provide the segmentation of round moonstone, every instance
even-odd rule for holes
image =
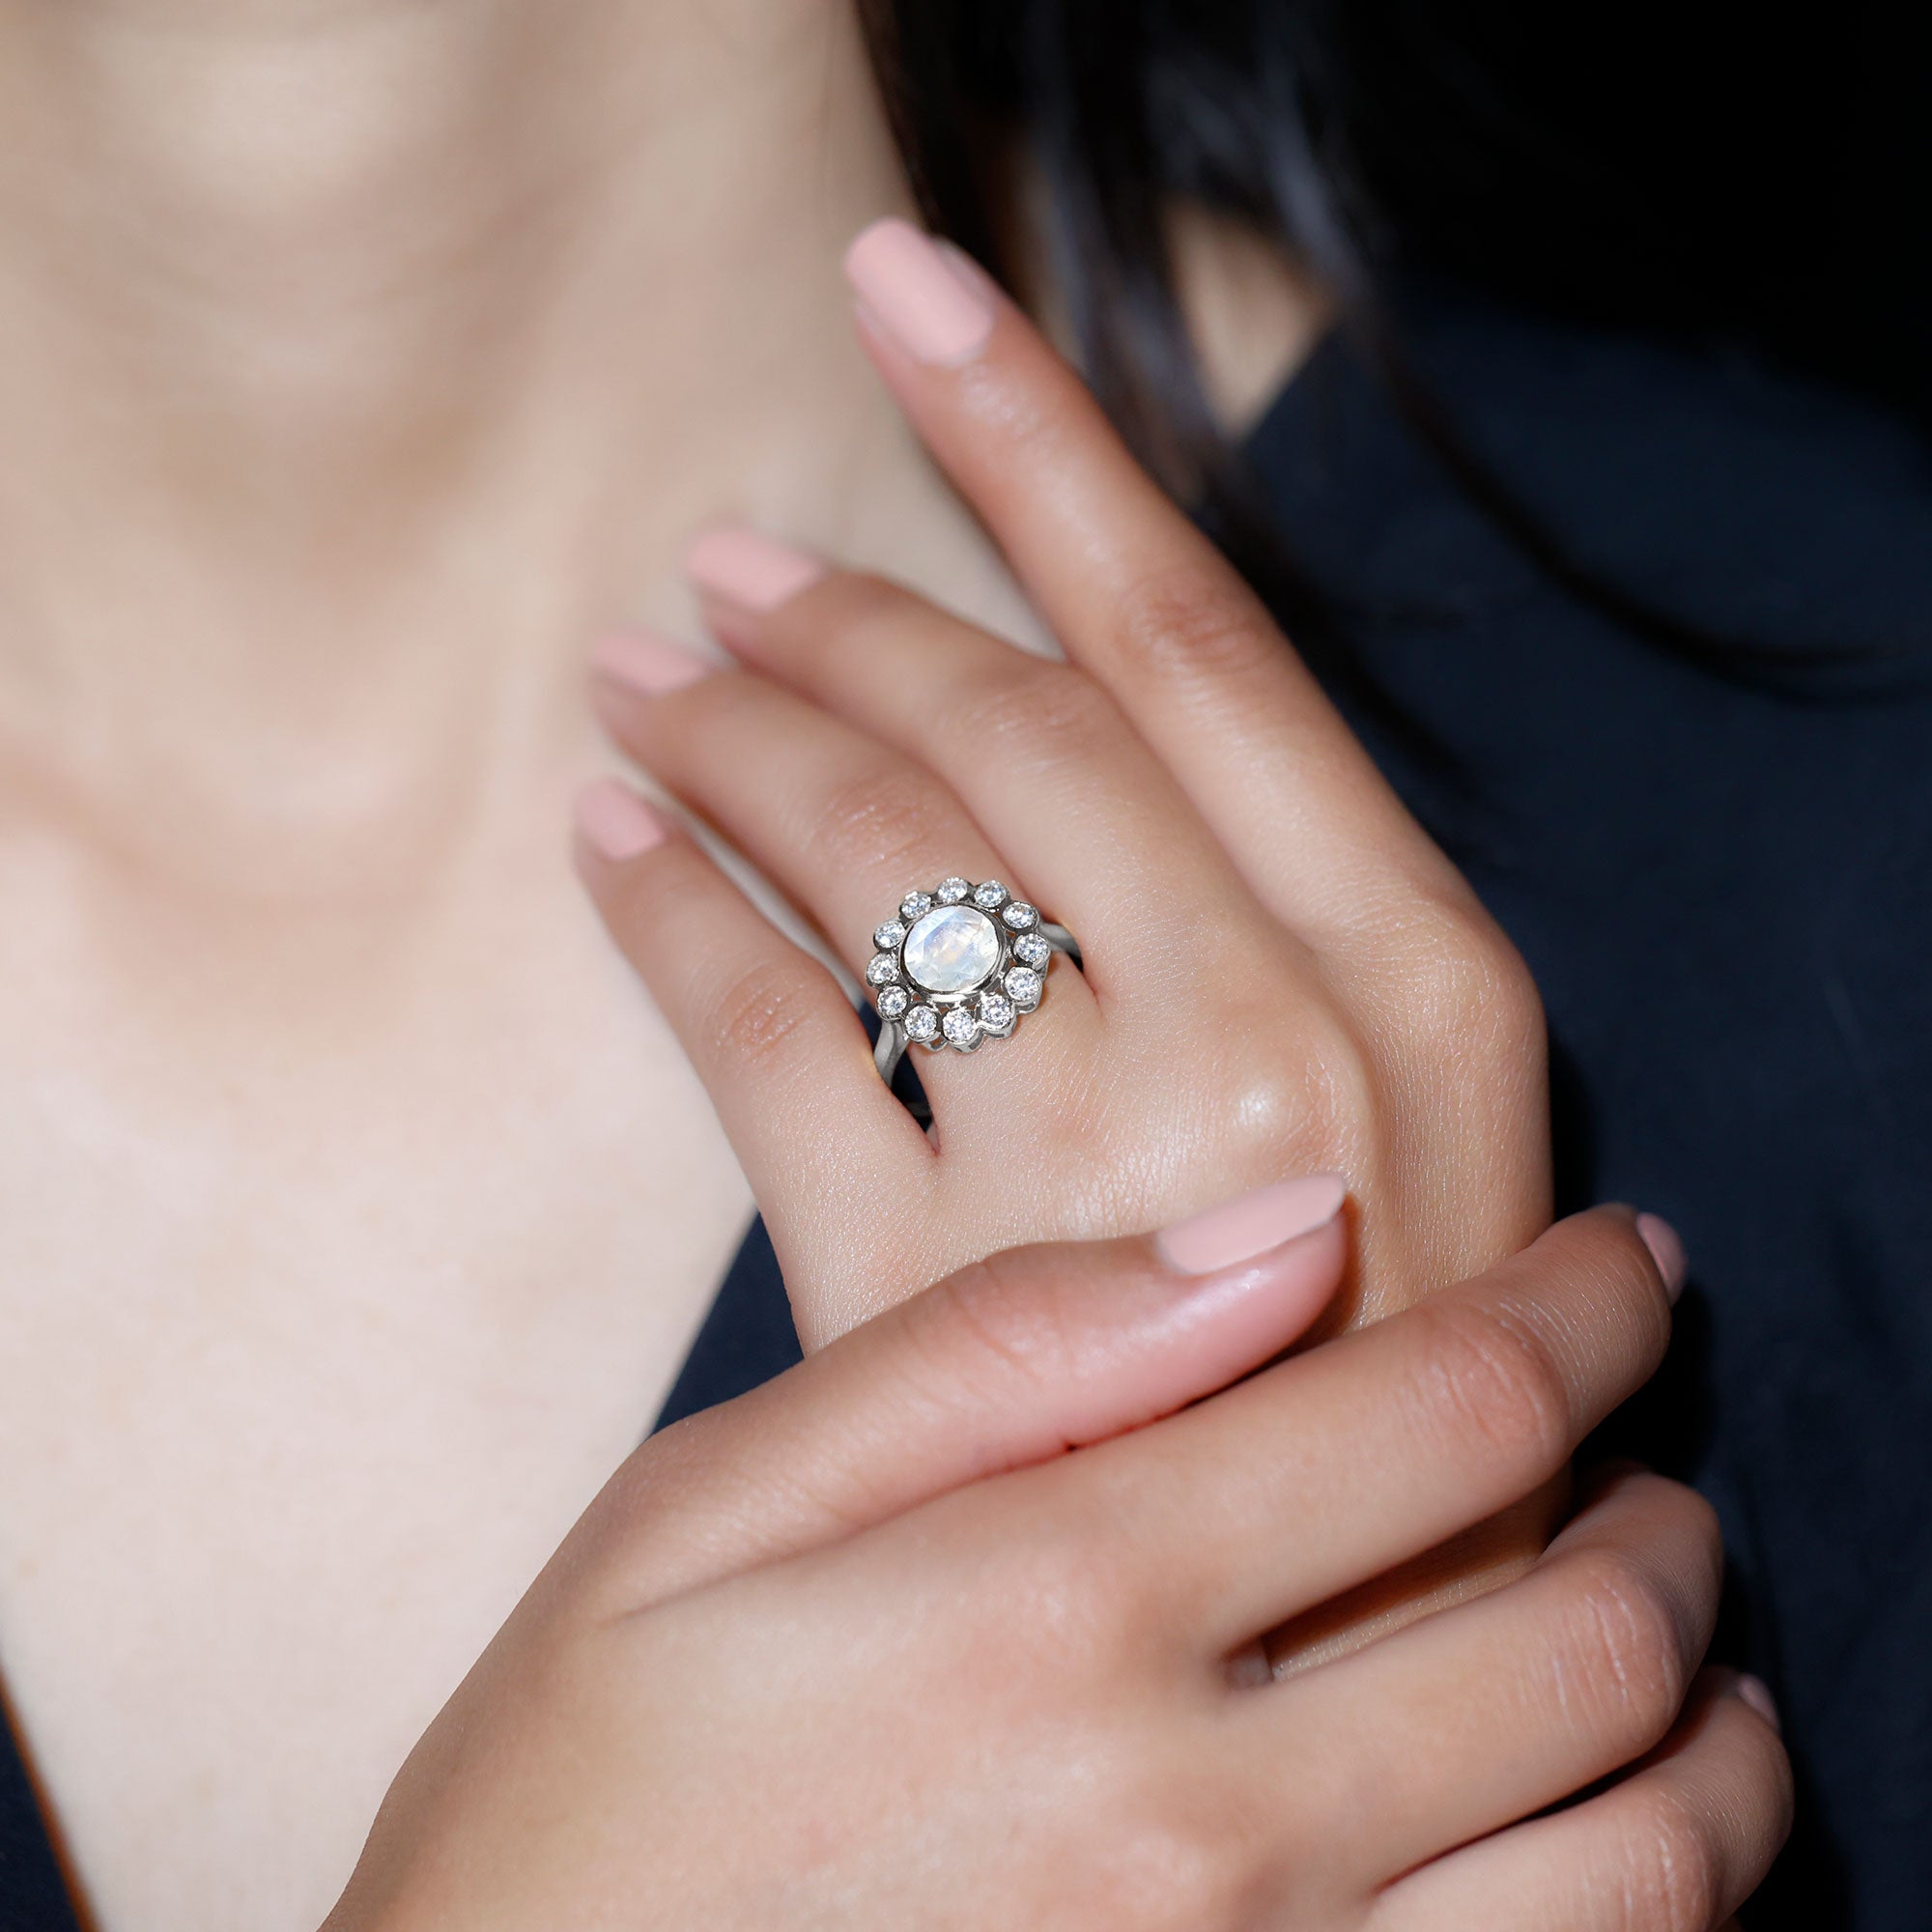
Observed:
[[[904,943],[902,954],[905,972],[918,985],[932,993],[952,994],[967,992],[991,978],[1001,959],[1002,942],[993,922],[978,909],[962,904],[935,909],[915,922]]]

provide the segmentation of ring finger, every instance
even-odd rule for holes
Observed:
[[[904,894],[956,873],[978,881],[1002,878],[1019,894],[1028,885],[1002,861],[963,804],[928,770],[755,674],[719,668],[656,636],[630,634],[606,641],[597,654],[599,711],[617,741],[680,800],[722,833],[819,925],[840,957],[861,974],[873,953],[873,928],[892,917]],[[1061,966],[1050,978],[1057,1042],[1082,1050],[1098,1016],[1079,974]],[[933,1069],[943,1090],[952,1078],[942,1054]],[[1007,1083],[974,1080],[972,1091],[994,1094]]]

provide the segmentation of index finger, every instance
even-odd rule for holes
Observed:
[[[1353,931],[1382,894],[1364,894],[1363,881],[1398,869],[1460,903],[1467,889],[1401,804],[1247,584],[1140,468],[1076,375],[975,264],[901,221],[884,221],[858,237],[846,261],[868,351],[929,450],[986,524],[1069,657],[1105,686],[1181,783],[1227,849],[1279,917]]]
[[[1636,1218],[1626,1208],[1598,1208],[1559,1223],[1515,1258],[1407,1311],[1302,1353],[1174,1420],[1157,1442],[1125,1438],[1066,1468],[1069,1503],[1077,1520],[1134,1521],[1137,1548],[1164,1551],[1172,1571],[1156,1593],[1163,1629],[1208,1633],[1217,1655],[1417,1555],[1524,1497],[1559,1470],[1586,1433],[1655,1372],[1669,1338],[1671,1289]]]

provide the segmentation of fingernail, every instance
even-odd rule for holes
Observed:
[[[1755,1675],[1740,1673],[1735,1684],[1736,1694],[1776,1730],[1781,1731],[1781,1722],[1776,1702],[1767,1685]]]
[[[1156,1247],[1170,1265],[1185,1274],[1205,1274],[1248,1261],[1326,1225],[1337,1216],[1347,1196],[1346,1182],[1338,1176],[1319,1175],[1273,1184],[1208,1209],[1171,1226],[1155,1236]]]
[[[957,273],[932,241],[910,222],[889,217],[864,230],[847,250],[843,267],[854,291],[872,318],[916,360],[932,365],[956,366],[971,360],[985,347],[996,317],[986,296]]]
[[[1668,1299],[1674,1304],[1681,1295],[1688,1271],[1688,1257],[1682,1240],[1671,1224],[1654,1213],[1642,1212],[1635,1217],[1636,1229],[1652,1255],[1662,1276]]]
[[[745,528],[733,526],[707,530],[695,541],[686,555],[686,571],[701,588],[751,611],[762,612],[774,611],[825,575],[824,562],[804,552]]]
[[[632,788],[615,780],[604,779],[591,782],[576,798],[573,820],[582,838],[608,862],[622,863],[632,860],[660,843],[667,834],[663,821]]]
[[[594,645],[591,655],[592,669],[608,679],[649,696],[660,696],[695,683],[716,668],[705,659],[655,632],[635,630],[608,634]]]

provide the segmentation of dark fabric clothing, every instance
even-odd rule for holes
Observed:
[[[1389,704],[1341,695],[1385,771],[1455,858],[1527,958],[1549,1013],[1561,1208],[1623,1198],[1664,1213],[1684,1234],[1693,1268],[1669,1366],[1605,1439],[1696,1483],[1719,1509],[1733,1569],[1720,1653],[1764,1674],[1777,1696],[1804,1789],[1795,1841],[1745,1922],[1809,1932],[1925,1932],[1932,1916],[1932,454],[1886,417],[1729,358],[1542,327],[1435,289],[1407,302],[1406,327],[1464,435],[1581,558],[1662,609],[1770,660],[1702,667],[1564,596],[1484,525],[1343,349],[1331,344],[1286,392],[1252,442],[1284,535],[1347,612],[1348,658]]]
[[[781,1275],[762,1220],[753,1222],[725,1278],[657,1421],[660,1429],[756,1388],[803,1358]]]
[[[1732,358],[1544,326],[1435,288],[1408,292],[1405,319],[1422,363],[1467,438],[1585,562],[1673,616],[1747,649],[1736,664],[1674,654],[1558,588],[1484,523],[1340,342],[1322,348],[1260,426],[1250,447],[1290,550],[1329,593],[1347,647],[1336,693],[1396,785],[1466,871],[1535,970],[1550,1017],[1562,1207],[1622,1197],[1670,1216],[1694,1259],[1671,1363],[1605,1439],[1697,1482],[1721,1512],[1734,1570],[1721,1653],[1765,1674],[1778,1698],[1804,1786],[1798,1837],[1747,1923],[1807,1932],[1925,1932],[1932,1917],[1932,457],[1884,415]],[[754,1385],[797,1356],[770,1243],[753,1231],[665,1410],[669,1420]],[[0,1765],[0,1929],[68,1932],[25,1790]]]
[[[12,1730],[0,1725],[0,1932],[80,1932],[69,1900],[64,1879],[42,1817],[27,1771],[13,1744]]]

